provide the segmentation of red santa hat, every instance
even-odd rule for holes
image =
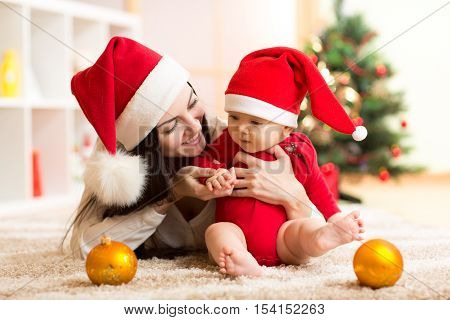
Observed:
[[[71,89],[85,115],[96,131],[103,145],[101,151],[93,153],[87,164],[84,176],[86,188],[90,191],[104,204],[122,206],[131,204],[136,202],[141,194],[145,184],[146,165],[144,159],[115,149],[118,141],[129,151],[136,147],[150,132],[157,124],[179,94],[189,78],[188,72],[168,56],[162,56],[148,48],[130,39],[119,37],[113,37],[109,42],[106,48],[94,65],[76,74],[71,80]]]
[[[225,93],[225,111],[233,111],[248,114],[291,127],[296,128],[300,111],[300,104],[308,92],[311,103],[312,114],[317,118],[339,132],[352,135],[354,140],[361,141],[367,136],[367,129],[362,126],[355,126],[328,86],[318,69],[308,56],[295,49],[283,47],[274,47],[253,52],[244,57],[232,78]]]

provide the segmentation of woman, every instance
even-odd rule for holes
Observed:
[[[200,177],[208,177],[214,175],[215,170],[188,166],[189,159],[200,154],[207,143],[216,138],[225,127],[225,123],[216,117],[206,115],[204,105],[188,82],[188,72],[168,57],[163,56],[129,39],[116,37],[111,40],[103,53],[93,66],[75,75],[72,81],[72,90],[86,116],[98,133],[99,138],[85,170],[85,189],[73,223],[69,251],[77,257],[85,258],[91,248],[98,244],[101,236],[106,233],[113,239],[124,243],[134,250],[139,258],[163,255],[177,251],[206,249],[204,238],[205,229],[214,222],[215,202],[213,198],[227,195],[253,197],[266,202],[283,205],[291,218],[310,214],[312,205],[300,183],[295,179],[289,158],[284,156],[284,150],[273,150],[274,154],[281,155],[277,161],[264,162],[244,153],[237,153],[235,160],[248,163],[248,169],[240,168],[236,170],[237,181],[233,193],[228,190],[212,193],[196,180]]]

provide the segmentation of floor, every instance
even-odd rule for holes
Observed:
[[[110,286],[96,286],[91,284],[85,272],[84,261],[63,255],[57,248],[65,228],[68,212],[46,212],[0,217],[0,299],[288,299],[450,299],[450,229],[428,227],[406,222],[403,218],[381,211],[373,210],[364,206],[359,209],[366,221],[366,238],[383,238],[395,244],[402,254],[404,263],[403,274],[395,286],[375,290],[359,285],[352,266],[353,255],[361,243],[356,241],[336,249],[301,266],[284,266],[265,268],[266,275],[258,279],[229,277],[219,274],[217,268],[208,261],[206,254],[187,255],[173,260],[155,258],[146,260],[140,260],[136,276],[130,283],[118,287]],[[342,210],[349,211],[350,207],[343,203]]]
[[[352,264],[353,255],[361,243],[355,242],[336,249],[321,257],[315,258],[305,266],[282,266],[274,268],[267,268],[265,277],[257,279],[227,277],[219,274],[215,266],[209,263],[205,254],[184,256],[174,260],[160,259],[140,260],[138,271],[134,280],[126,285],[118,287],[92,285],[84,272],[84,261],[65,256],[57,249],[71,210],[59,210],[55,212],[13,214],[0,216],[0,299],[450,299],[450,289],[450,179],[449,175],[436,175],[403,176],[400,180],[383,183],[373,177],[364,177],[357,182],[355,177],[347,177],[342,180],[341,190],[361,197],[364,201],[362,206],[341,205],[342,210],[348,211],[356,207],[360,209],[366,223],[366,239],[381,238],[393,242],[399,249],[404,259],[404,271],[402,277],[395,286],[376,290],[360,286],[353,271]]]
[[[407,220],[425,225],[450,228],[450,173],[440,174],[429,174],[425,173],[416,175],[406,175],[396,180],[392,179],[386,182],[382,182],[376,177],[366,176],[362,178],[355,176],[347,176],[342,178],[340,189],[342,191],[358,197],[362,199],[364,205],[371,208],[389,212],[404,218]]]

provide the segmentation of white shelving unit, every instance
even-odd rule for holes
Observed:
[[[82,189],[81,175],[83,163],[80,155],[75,150],[80,150],[88,136],[93,144],[97,135],[85,118],[70,90],[70,79],[76,72],[93,64],[112,36],[121,35],[141,41],[141,18],[137,15],[122,11],[69,0],[2,0],[0,6],[0,60],[6,50],[11,49],[18,53],[21,76],[21,93],[19,98],[0,98],[0,213],[12,213],[17,210],[45,210],[59,206],[70,205],[78,200]],[[33,198],[32,153],[34,149],[39,150],[40,156],[42,188],[43,193],[41,197]]]

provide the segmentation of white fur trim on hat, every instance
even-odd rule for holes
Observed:
[[[130,150],[137,146],[152,130],[167,111],[179,94],[189,78],[189,72],[168,56],[163,56],[159,62],[149,74],[138,89],[116,121],[116,128],[117,140],[123,144],[126,150]]]
[[[269,121],[294,128],[298,127],[298,115],[261,100],[246,96],[234,94],[225,94],[225,111],[230,113],[230,111],[243,113],[258,117]]]
[[[146,166],[145,162],[140,156],[131,156],[120,150],[113,155],[106,151],[95,151],[87,163],[84,175],[84,180],[86,188],[90,193],[94,194],[99,201],[103,204],[111,206],[124,206],[136,203],[142,193],[145,186]]]
[[[367,136],[368,133],[366,128],[363,126],[357,126],[355,130],[352,134],[352,136],[355,141],[360,141],[364,140]]]

